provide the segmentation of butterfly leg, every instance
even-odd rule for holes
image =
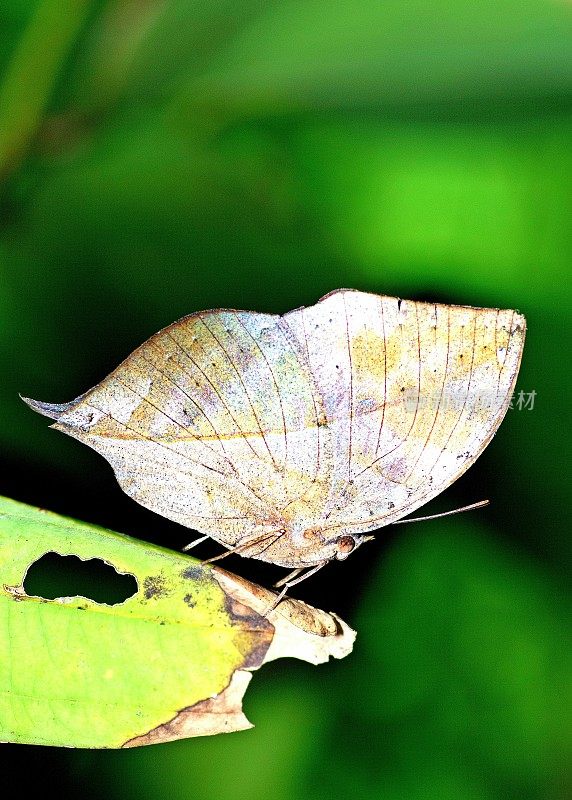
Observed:
[[[192,549],[197,545],[207,540],[212,537],[207,535],[200,537],[197,539],[184,546],[182,549],[183,552],[186,552]]]
[[[303,567],[301,568],[297,568],[275,583],[273,587],[278,588],[289,582],[292,579],[296,577],[307,568]]]
[[[238,546],[231,548],[216,556],[201,561],[201,564],[208,564],[222,559],[234,553],[240,552],[241,547],[239,544]]]
[[[242,542],[219,555],[202,561],[201,563],[205,564],[214,562],[224,558],[231,554],[236,553],[246,550],[259,544],[266,545],[256,553],[252,553],[252,557],[257,557],[284,533],[281,531],[272,531],[261,535],[257,535]]]
[[[313,575],[328,563],[328,561],[324,560],[313,567],[303,574],[299,574],[304,568],[295,570],[280,581],[274,585],[278,586],[282,585],[282,590],[276,597],[272,604],[267,610],[264,615],[265,616],[277,607],[279,603],[283,600],[289,588],[305,580]]]

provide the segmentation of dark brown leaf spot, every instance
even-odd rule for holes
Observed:
[[[200,566],[188,566],[182,573],[182,577],[189,580],[196,581],[200,581],[204,580],[205,576],[205,570]]]
[[[144,595],[147,600],[160,597],[168,593],[164,578],[161,575],[149,576],[144,579]]]
[[[263,661],[274,634],[274,626],[263,616],[244,604],[228,595],[225,596],[225,608],[230,617],[232,624],[236,626],[238,631],[247,631],[250,635],[242,641],[238,639],[237,644],[245,659],[242,667],[252,669],[259,667]]]

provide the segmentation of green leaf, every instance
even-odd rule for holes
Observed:
[[[0,497],[0,739],[16,742],[79,747],[121,747],[250,728],[240,703],[252,671],[273,658],[291,655],[315,663],[348,654],[355,635],[345,624],[330,615],[289,599],[265,617],[275,595],[222,570],[201,564],[192,558]],[[50,599],[26,593],[24,584],[29,567],[48,552],[107,562],[119,573],[133,575],[138,590],[124,602],[110,605],[79,596]]]

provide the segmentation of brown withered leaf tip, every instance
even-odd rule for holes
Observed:
[[[240,668],[235,670],[227,687],[219,693],[180,710],[173,718],[145,734],[133,738],[124,743],[123,748],[162,743],[182,738],[239,731],[253,727],[242,711],[242,700],[252,676],[252,671],[272,660],[283,657],[294,657],[316,664],[324,663],[332,657],[341,659],[352,651],[356,633],[334,614],[325,612],[293,599],[287,599],[275,609],[267,613],[273,598],[273,593],[215,566],[211,573],[225,593],[227,610],[237,629],[246,628],[250,635],[245,641],[244,660]]]

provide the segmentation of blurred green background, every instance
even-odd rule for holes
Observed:
[[[0,490],[3,494],[179,549],[189,534],[139,507],[121,493],[103,459],[53,430],[19,401],[18,392],[51,402],[67,401],[98,381],[149,335],[186,313],[221,305],[281,313],[343,286],[405,297],[520,309],[530,325],[518,389],[536,393],[533,409],[509,411],[499,433],[476,465],[426,511],[441,511],[489,496],[493,506],[469,515],[380,531],[377,542],[300,586],[293,594],[342,615],[359,631],[354,655],[321,668],[281,661],[257,673],[244,701],[254,731],[124,752],[78,752],[4,745],[23,791],[40,775],[65,797],[209,799],[358,797],[400,800],[562,800],[572,795],[572,681],[569,580],[570,543],[568,458],[571,438],[570,326],[572,238],[572,5],[566,0],[328,2],[318,0],[0,0]],[[271,567],[236,559],[228,567],[268,585],[277,576]]]

